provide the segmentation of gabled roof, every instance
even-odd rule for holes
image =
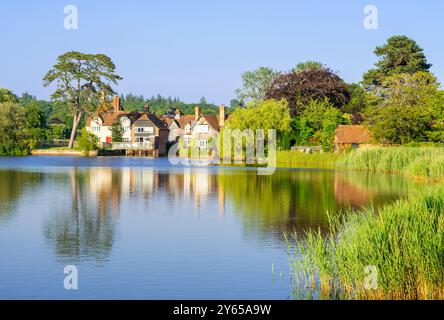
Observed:
[[[96,112],[89,117],[87,118],[86,125],[89,126],[92,119],[96,118],[97,117],[101,118],[103,123],[101,124],[104,126],[112,126],[115,122],[116,120],[122,116],[127,115],[128,113],[124,111],[119,111],[115,112]]]
[[[188,124],[192,125],[195,119],[195,116],[193,115],[183,115],[185,116],[181,116],[181,118],[177,119],[176,122],[178,123],[179,127],[179,128],[184,129],[186,125],[186,124],[190,123]]]
[[[156,116],[152,114],[143,113],[141,117],[140,117],[135,121],[151,121],[157,128],[162,129],[166,129],[166,124]]]
[[[334,143],[339,144],[365,143],[370,143],[371,139],[370,131],[365,127],[361,125],[340,125],[336,128],[334,140]]]
[[[218,131],[220,131],[220,127],[219,122],[220,118],[219,115],[215,115],[203,114],[197,119],[199,120],[202,116],[208,124],[214,129]],[[226,120],[228,116],[226,116],[225,119]]]

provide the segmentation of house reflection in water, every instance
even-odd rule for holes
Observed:
[[[204,168],[194,169],[186,168],[182,171],[176,173],[170,172],[164,172],[151,169],[129,168],[116,169],[110,168],[91,168],[87,177],[90,193],[97,201],[99,207],[99,211],[102,215],[109,210],[114,217],[119,213],[121,198],[132,199],[139,197],[149,199],[151,195],[161,192],[165,192],[168,196],[173,198],[176,204],[180,206],[181,202],[185,200],[192,200],[195,208],[199,208],[202,204],[208,201],[210,197],[217,196],[219,214],[223,215],[225,208],[225,196],[223,186],[218,186],[218,181],[217,174],[211,172]]]
[[[59,206],[45,225],[45,235],[55,244],[57,255],[85,259],[90,258],[98,260],[107,258],[112,247],[115,236],[116,223],[122,214],[159,214],[226,215],[226,203],[229,203],[230,214],[239,217],[246,233],[258,233],[280,239],[283,239],[283,231],[302,231],[312,228],[326,229],[328,211],[333,212],[347,208],[358,208],[372,205],[376,206],[407,193],[406,185],[397,177],[387,176],[384,181],[380,176],[355,174],[351,175],[329,171],[293,171],[279,170],[272,176],[258,176],[254,170],[216,170],[209,168],[182,168],[178,170],[158,170],[150,168],[99,168],[77,169],[73,168],[68,175],[63,174],[66,184],[71,186],[71,211],[66,211],[67,205]]]

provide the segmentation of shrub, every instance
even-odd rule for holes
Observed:
[[[89,132],[84,128],[83,128],[80,135],[77,140],[77,145],[80,150],[85,151],[89,151],[98,150],[99,148],[97,144],[98,142],[98,138],[93,134]]]

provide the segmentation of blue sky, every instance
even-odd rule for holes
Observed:
[[[52,89],[42,87],[42,77],[55,62],[58,55],[71,50],[109,55],[117,66],[118,73],[124,78],[116,88],[119,93],[133,93],[148,96],[155,94],[176,96],[188,102],[197,101],[204,95],[210,102],[227,104],[234,96],[234,90],[241,85],[240,73],[265,66],[287,71],[300,61],[311,60],[321,61],[336,71],[348,82],[359,81],[363,73],[377,61],[372,50],[394,34],[405,34],[416,40],[424,49],[434,73],[444,83],[444,0],[417,1],[401,0],[380,1],[370,0],[324,0],[298,1],[276,0],[272,1],[248,0],[200,1],[190,0],[138,1],[134,0],[118,1],[59,1],[16,1],[2,1],[0,5],[1,48],[0,53],[0,87],[8,88],[19,94],[25,91],[47,99]],[[363,27],[364,7],[369,4],[376,5],[379,10],[379,30],[367,30]],[[65,30],[63,26],[65,5],[75,4],[79,11],[79,30]]]

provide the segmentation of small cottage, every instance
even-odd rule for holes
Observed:
[[[334,139],[335,152],[342,152],[347,149],[354,148],[359,148],[363,145],[370,144],[371,140],[370,132],[365,126],[359,125],[339,125],[336,129]]]

